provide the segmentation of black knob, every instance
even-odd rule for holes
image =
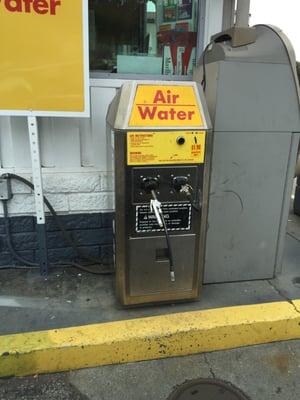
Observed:
[[[181,136],[179,137],[177,137],[176,141],[178,145],[183,145],[185,142],[185,138]]]
[[[179,192],[182,188],[183,186],[188,184],[188,177],[184,176],[177,176],[173,178],[173,186],[175,189],[175,190]]]
[[[159,182],[158,178],[154,177],[144,177],[141,183],[141,187],[145,192],[149,194],[153,190],[157,190],[158,186],[159,186]]]

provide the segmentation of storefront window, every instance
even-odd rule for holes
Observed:
[[[197,24],[198,16],[198,0],[89,0],[90,38],[90,64],[91,70],[119,73],[161,74],[172,75],[190,75],[196,62]]]

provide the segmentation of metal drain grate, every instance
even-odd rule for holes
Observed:
[[[251,400],[238,389],[229,383],[223,381],[212,379],[199,379],[197,380],[189,381],[177,388],[171,395],[167,400]]]

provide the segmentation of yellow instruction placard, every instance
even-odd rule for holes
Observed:
[[[193,83],[189,86],[185,85],[144,85],[142,84],[137,86],[136,93],[130,118],[129,126],[134,127],[203,127],[204,122],[198,102]]]
[[[171,132],[167,131],[160,131],[156,132],[127,132],[127,165],[143,165],[176,164],[185,164],[204,163],[205,154],[206,132],[204,131],[175,131]]]
[[[0,35],[1,39],[0,62],[0,115],[47,116],[89,116],[89,68],[88,45],[88,0],[0,0]]]

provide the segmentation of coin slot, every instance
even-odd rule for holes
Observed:
[[[168,248],[160,248],[156,249],[156,261],[159,262],[169,261]]]

